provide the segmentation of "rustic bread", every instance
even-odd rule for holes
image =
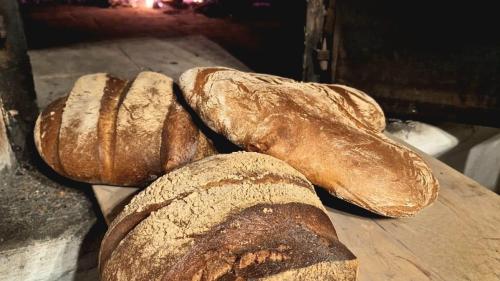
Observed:
[[[248,152],[215,155],[187,165],[161,177],[134,198],[111,224],[102,242],[99,260],[102,281],[121,280],[319,280],[356,280],[357,260],[347,248],[339,242],[335,230],[313,188],[304,176],[282,161],[266,155]]]
[[[180,86],[187,101],[209,127],[248,151],[255,151],[271,155],[285,161],[304,174],[311,182],[325,188],[335,196],[382,215],[394,217],[411,216],[437,199],[438,182],[425,162],[414,152],[390,140],[382,133],[385,123],[383,113],[375,101],[360,91],[342,85],[325,85],[314,83],[302,83],[287,79],[268,75],[242,72],[232,69],[220,68],[194,68],[187,71],[180,76]]]
[[[43,159],[57,172],[72,179],[92,183],[130,186],[143,184],[153,180],[158,176],[171,169],[214,153],[212,145],[193,123],[190,116],[177,102],[173,90],[173,81],[168,76],[152,72],[141,72],[133,82],[112,77],[104,73],[86,75],[78,79],[69,95],[53,102],[41,113],[36,123],[34,134],[36,146]]]

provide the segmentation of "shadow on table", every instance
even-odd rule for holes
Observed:
[[[371,212],[360,207],[335,197],[322,188],[315,185],[316,192],[323,204],[328,207],[351,215],[369,218],[377,218],[375,219],[387,218],[380,215]]]

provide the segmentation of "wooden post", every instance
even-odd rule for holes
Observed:
[[[328,82],[332,83],[336,82],[339,57],[340,48],[341,44],[341,31],[340,14],[338,10],[337,0],[331,0],[329,8],[329,14],[331,21],[329,28],[329,33],[325,35],[331,38],[331,55],[329,72],[330,74],[329,81]]]
[[[305,48],[303,64],[303,80],[307,81],[331,83],[336,81],[337,72],[341,42],[340,14],[338,11],[338,0],[328,0],[324,2],[319,0],[311,0],[308,2],[305,32]]]
[[[324,19],[326,12],[323,2],[323,0],[309,0],[307,5],[306,18],[306,24],[304,30],[305,41],[303,61],[303,73],[302,77],[304,81],[320,81],[320,76],[316,50],[322,48],[322,42],[320,42],[322,37],[322,32],[324,24]]]
[[[96,223],[96,215],[93,211],[89,187],[65,179],[53,173],[37,155],[32,135],[32,131],[35,119],[38,115],[31,71],[19,8],[16,0],[0,0],[0,191],[0,275],[2,280],[31,280],[79,279],[79,272],[92,274],[88,269],[96,266],[99,238],[104,231],[104,226]],[[97,280],[97,272],[89,276],[89,280]],[[80,268],[82,260],[85,265],[85,269]]]
[[[6,114],[3,109],[3,104],[0,98],[0,177],[4,173],[10,172],[13,168],[13,164],[15,163],[13,154],[7,135],[6,125],[5,124]]]
[[[13,167],[19,164],[31,162],[34,147],[31,145],[32,141],[32,130],[35,118],[38,114],[38,110],[35,102],[35,95],[29,59],[27,53],[27,47],[17,1],[7,0],[0,0],[0,114],[1,112],[0,128],[0,167]]]

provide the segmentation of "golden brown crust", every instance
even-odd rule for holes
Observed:
[[[37,147],[43,159],[55,170],[61,174],[76,180],[92,183],[127,186],[144,185],[165,172],[163,167],[166,162],[162,157],[170,155],[171,159],[166,166],[171,169],[206,156],[216,153],[212,145],[192,122],[188,113],[175,101],[172,79],[159,73],[143,72],[131,83],[102,73],[86,75],[78,79],[68,97],[56,101],[48,106],[41,114],[36,125],[34,135]],[[176,110],[169,115],[169,109]],[[164,126],[168,129],[162,133]]]
[[[212,155],[214,155],[218,153],[214,145],[210,139],[200,130],[199,130],[197,136],[198,134],[197,148],[195,153],[193,156],[192,161],[196,161]]]
[[[188,102],[210,128],[247,150],[269,154],[285,161],[303,173],[314,183],[326,188],[334,195],[372,211],[383,215],[396,217],[412,215],[434,201],[437,195],[438,184],[430,169],[420,157],[410,150],[387,139],[380,131],[383,127],[383,115],[377,104],[363,93],[344,86],[309,83],[301,83],[273,76],[251,73],[247,73],[225,68],[196,68],[187,71],[180,77],[180,86]]]
[[[388,216],[398,217],[411,215],[434,201],[437,195],[437,182],[424,162],[417,154],[393,142],[382,135],[374,134],[366,134],[359,130],[340,124],[332,127],[318,119],[306,120],[299,118],[291,118],[285,122],[279,119],[267,124],[272,130],[258,139],[252,140],[252,149],[280,158],[305,174],[307,178],[319,186],[326,187],[335,196],[377,213]],[[287,133],[299,130],[302,134]],[[316,127],[324,129],[318,134]]]
[[[328,90],[327,95],[330,97],[335,97],[335,102],[345,104],[341,107],[349,113],[352,116],[362,122],[370,128],[380,132],[384,130],[386,123],[384,113],[378,104],[369,96],[365,93],[356,89],[342,85],[334,85],[336,84],[324,85],[318,84],[318,87],[327,87],[332,90],[333,90],[336,95],[332,95]]]
[[[173,90],[173,80],[159,73],[147,72],[142,72],[138,76],[130,88],[118,111],[116,130],[116,137],[114,171],[118,181],[122,182],[126,185],[130,185],[136,183],[144,183],[155,179],[158,175],[162,174],[162,166],[160,160],[161,141],[163,125],[169,108],[174,99]]]
[[[46,163],[59,173],[63,175],[66,175],[60,163],[58,147],[59,137],[59,132],[63,111],[67,97],[62,97],[49,104],[45,110],[40,115],[37,121],[37,125],[34,133],[35,135],[35,142],[39,153]]]
[[[119,107],[126,93],[126,89],[129,84],[127,81],[112,77],[108,78],[101,101],[99,116],[98,126],[97,130],[99,143],[99,163],[101,168],[100,182],[115,182],[113,168],[116,137],[116,121]]]
[[[327,277],[332,278],[341,272],[355,277],[357,265],[355,258],[338,240],[333,227],[310,183],[299,173],[280,160],[261,154],[240,152],[227,155],[217,155],[189,164],[162,177],[134,198],[110,226],[101,244],[100,261],[101,280],[233,280],[237,277],[242,278],[268,277],[294,269],[300,270],[307,277],[321,276],[310,266],[325,264],[336,265],[339,270],[328,272]]]
[[[189,114],[180,104],[175,101],[172,105],[170,109],[164,125],[162,139],[162,144],[163,148],[161,150],[162,155],[163,171],[169,171],[192,161],[199,150],[199,136],[200,132],[191,119]]]

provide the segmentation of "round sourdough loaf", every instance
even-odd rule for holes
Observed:
[[[335,196],[382,215],[394,217],[410,216],[435,201],[438,191],[438,182],[422,158],[412,151],[387,138],[382,132],[385,125],[384,115],[375,101],[362,92],[346,86],[296,82],[292,80],[268,75],[242,72],[233,69],[217,67],[192,68],[180,76],[180,86],[187,101],[209,127],[246,150],[269,154],[286,162],[301,172],[312,182],[326,189]]]
[[[149,72],[142,72],[132,81],[121,80],[104,73],[100,73],[83,76],[77,80],[69,95],[53,102],[41,113],[36,123],[34,134],[36,147],[44,160],[57,172],[72,179],[85,182],[127,186],[140,185],[151,181],[168,170],[215,153],[212,145],[193,123],[189,114],[179,105],[174,94],[172,79],[159,73]]]
[[[304,176],[282,161],[267,155],[248,152],[237,152],[231,154],[215,155],[184,166],[163,176],[135,197],[131,201],[111,224],[102,242],[99,260],[101,281],[138,280],[191,280],[195,281],[228,280],[355,280],[357,273],[357,259],[338,239],[335,230],[313,188]]]

